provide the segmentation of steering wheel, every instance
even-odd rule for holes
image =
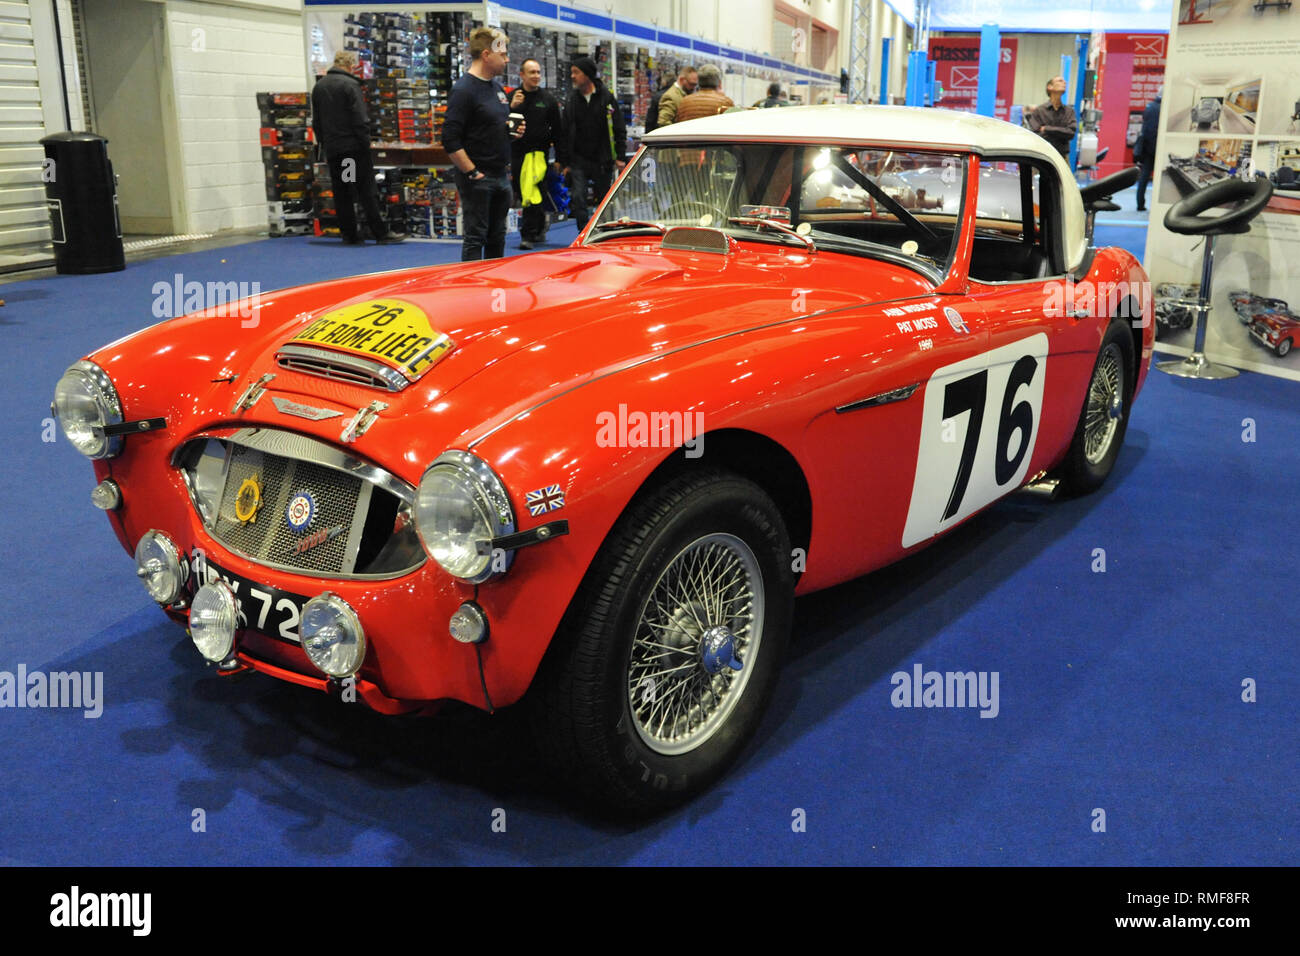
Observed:
[[[692,218],[688,212],[674,213],[680,207],[694,207],[705,210],[714,217],[711,225],[717,225],[724,224],[727,219],[727,214],[719,208],[703,201],[691,200],[679,200],[670,205],[662,215],[662,219],[685,218]]]
[[[1223,180],[1189,194],[1169,209],[1164,218],[1164,226],[1172,232],[1189,235],[1218,234],[1237,234],[1249,232],[1251,222],[1262,210],[1272,196],[1272,185],[1266,176],[1258,176],[1254,182],[1233,178]],[[1200,216],[1201,213],[1213,207],[1233,202],[1242,202],[1239,206],[1219,216]]]

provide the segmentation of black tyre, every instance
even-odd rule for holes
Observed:
[[[1062,490],[1070,494],[1084,494],[1095,490],[1103,484],[1113,468],[1124,439],[1129,415],[1129,405],[1135,383],[1132,339],[1127,325],[1122,320],[1113,320],[1106,331],[1095,364],[1073,439],[1061,469]]]
[[[1292,340],[1288,338],[1279,342],[1275,348],[1275,354],[1279,357],[1285,357],[1292,350]]]
[[[642,814],[680,803],[715,781],[737,756],[760,722],[787,648],[792,611],[794,582],[789,538],[777,507],[756,484],[729,473],[712,470],[678,475],[634,504],[616,525],[593,564],[539,672],[534,698],[539,746],[548,762],[591,803],[619,814]]]

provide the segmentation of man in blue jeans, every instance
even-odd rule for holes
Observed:
[[[508,64],[508,39],[500,30],[481,26],[470,34],[471,67],[453,85],[443,125],[443,144],[456,168],[456,180],[461,202],[464,236],[461,261],[500,258],[504,252],[506,219],[514,199],[508,174],[511,162],[510,138],[524,135],[523,123],[512,133],[508,130],[509,104],[499,79]]]

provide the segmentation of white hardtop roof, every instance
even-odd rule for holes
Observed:
[[[1060,155],[1048,142],[1033,132],[1000,120],[961,111],[914,107],[835,104],[828,105],[742,110],[660,127],[645,136],[647,142],[675,139],[784,139],[806,141],[822,139],[902,144],[978,152],[1011,151],[1047,157]]]
[[[739,110],[658,128],[644,137],[646,145],[677,142],[791,141],[875,144],[993,154],[1018,154],[1040,159],[1054,166],[1063,185],[1065,254],[1070,270],[1081,261],[1086,250],[1083,208],[1072,171],[1060,153],[1037,133],[1004,121],[961,111],[913,107],[837,104],[828,105]]]

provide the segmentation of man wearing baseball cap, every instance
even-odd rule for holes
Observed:
[[[626,122],[617,100],[600,81],[596,64],[588,57],[580,57],[573,62],[570,72],[573,89],[569,97],[565,117],[569,163],[562,172],[568,179],[572,215],[579,231],[585,226],[592,210],[587,205],[586,191],[589,181],[593,189],[595,201],[599,203],[609,189],[616,170],[621,170],[625,164],[626,144]]]

